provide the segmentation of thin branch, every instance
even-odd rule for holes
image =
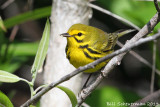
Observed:
[[[14,26],[9,37],[9,42],[8,40],[7,44],[4,55],[2,61],[4,61],[6,59],[9,48],[10,44],[14,41],[15,37],[16,36],[19,29],[20,28],[16,25],[17,26]]]
[[[27,4],[28,10],[32,10],[33,8],[33,4],[34,0],[28,0]]]
[[[93,2],[97,0],[89,0],[89,2]]]
[[[92,107],[88,105],[89,104],[83,103],[82,106],[85,107]]]
[[[18,27],[17,25],[13,27],[11,34],[9,38],[9,41],[12,42],[13,42],[17,33],[19,29],[19,25]]]
[[[154,86],[155,76],[156,62],[156,46],[157,40],[154,40],[153,49],[153,58],[152,71],[151,80],[150,89],[150,93],[153,93],[154,89]]]
[[[160,14],[160,10],[157,0],[154,0],[154,4],[156,8],[157,12],[159,12]]]
[[[1,9],[5,9],[7,7],[12,3],[15,1],[13,0],[9,0],[5,2],[1,7]]]
[[[153,36],[148,37],[143,39],[141,39],[134,44],[131,44],[130,46],[122,48],[116,51],[111,54],[108,55],[93,62],[82,67],[80,67],[71,73],[65,76],[57,81],[52,83],[48,86],[46,87],[41,91],[34,96],[24,104],[20,107],[25,107],[30,105],[32,103],[37,99],[43,95],[51,89],[57,85],[65,81],[70,79],[72,77],[81,72],[90,68],[92,68],[96,65],[112,57],[128,51],[134,47],[135,47],[142,44],[156,39],[160,37],[160,33],[158,33]]]
[[[87,97],[88,96],[90,95],[93,90],[97,87],[104,77],[105,76],[107,76],[110,71],[116,66],[119,65],[119,64],[121,61],[123,57],[126,53],[121,53],[123,54],[120,54],[117,56],[111,59],[109,62],[105,67],[101,74],[99,74],[99,75],[94,82],[89,85],[89,86],[82,90],[78,97],[78,105],[80,106]],[[158,33],[153,36],[148,37],[144,39],[138,40],[141,38],[144,36],[145,36],[150,33],[155,26],[159,23],[159,14],[157,13],[156,12],[155,16],[153,16],[149,22],[138,32],[135,36],[124,45],[124,47],[117,51],[122,51],[122,50],[127,48],[129,49],[128,47],[135,45],[137,45],[143,41],[145,41],[152,38],[153,39],[154,37],[159,35],[160,33]],[[117,52],[116,50],[115,52]]]
[[[147,96],[142,99],[139,100],[133,103],[145,103],[152,100],[158,99],[160,96],[160,90],[159,90],[157,91],[156,91],[153,93]],[[129,106],[132,107],[136,107],[134,106]]]
[[[153,93],[154,89],[155,73],[156,65],[156,42],[158,41],[154,40],[153,49],[153,58],[152,71],[151,80],[150,89],[150,93]],[[157,0],[154,0],[154,4],[158,13],[160,13],[160,10]]]
[[[111,13],[111,12],[96,5],[89,3],[88,2],[88,6],[95,9],[100,11],[115,18],[129,25],[139,31],[140,29],[140,28],[131,22],[115,14]]]
[[[131,50],[129,53],[136,58],[141,62],[146,65],[150,68],[152,69],[152,67],[151,63],[150,63],[145,59],[134,51]],[[122,42],[117,41],[117,44],[121,47],[125,46],[121,43]],[[155,69],[155,72],[159,75],[160,75],[160,71],[157,69]]]

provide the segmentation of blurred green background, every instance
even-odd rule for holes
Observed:
[[[26,0],[16,0],[7,6],[5,7],[6,0],[0,0],[0,15],[7,30],[5,33],[0,27],[0,69],[13,73],[29,80],[31,79],[30,71],[37,49],[39,41],[41,37],[44,26],[46,19],[50,16],[52,0],[34,0],[30,3]],[[118,107],[117,103],[130,103],[134,102],[140,98],[142,98],[150,93],[151,69],[129,54],[127,54],[122,61],[120,66],[116,67],[103,81],[95,91],[87,98],[86,103],[92,107]],[[92,3],[110,11],[130,21],[136,25],[141,28],[155,15],[156,11],[155,7],[153,2],[148,1],[130,0],[98,0]],[[90,21],[90,25],[100,28],[107,32],[112,32],[116,31],[120,29],[133,29],[133,28],[116,19],[97,10],[93,9],[93,16]],[[23,103],[30,97],[28,85],[23,83],[19,82],[14,84],[1,83],[0,90],[8,96],[11,100],[15,107],[19,107]],[[153,43],[148,43],[137,47],[133,49],[149,62],[152,63],[152,47]],[[160,70],[160,58],[159,54],[160,48],[160,44],[159,39],[157,43],[157,48],[156,67]],[[155,77],[155,90],[158,90],[160,87],[160,76],[156,74]],[[36,86],[42,85],[42,72],[37,76]],[[131,38],[136,32],[131,34],[119,39],[123,43]],[[155,28],[153,32],[154,33],[158,32],[160,24],[158,24]],[[10,34],[17,33],[16,35],[15,37]],[[117,45],[115,49],[120,49]],[[16,24],[18,28],[17,32],[16,31]],[[120,107],[128,107],[123,105]],[[156,102],[160,102],[160,101],[154,101]]]

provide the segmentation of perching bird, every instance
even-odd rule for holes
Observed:
[[[73,24],[69,29],[67,33],[60,34],[64,37],[67,37],[66,54],[67,57],[71,64],[76,68],[83,66],[92,62],[109,54],[113,52],[114,51],[114,47],[116,44],[116,40],[117,42],[118,38],[135,30],[126,30],[122,32],[108,33],[105,32],[97,28],[90,26],[82,24]],[[92,73],[97,71],[101,69],[107,64],[110,59],[107,60],[97,65],[93,68],[83,71],[87,73]]]

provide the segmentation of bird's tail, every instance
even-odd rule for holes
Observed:
[[[119,38],[129,33],[136,31],[135,29],[127,29],[129,30],[125,30],[121,31],[123,30],[119,31],[114,32],[118,34],[118,38]]]

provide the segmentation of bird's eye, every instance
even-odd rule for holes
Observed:
[[[76,35],[81,36],[83,34],[80,32]]]

